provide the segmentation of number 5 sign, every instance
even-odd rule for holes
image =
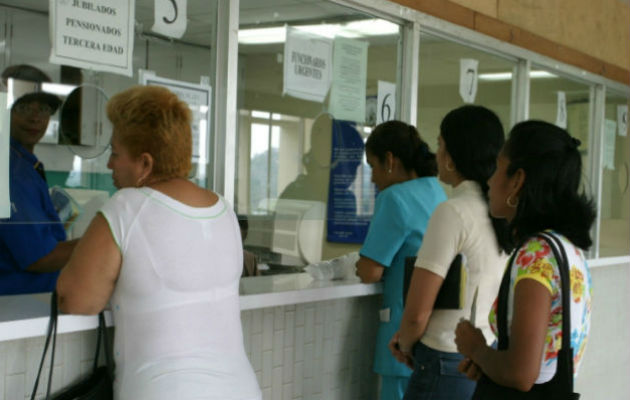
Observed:
[[[182,37],[186,30],[187,24],[187,0],[155,0],[154,7],[154,24],[151,29],[153,31],[160,34],[178,39]]]
[[[377,105],[376,114],[376,125],[394,119],[396,115],[396,84],[384,81],[378,81]]]

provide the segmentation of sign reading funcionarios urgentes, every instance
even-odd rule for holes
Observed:
[[[52,39],[50,62],[94,70],[110,72],[132,76],[132,60],[134,37],[134,17],[135,1],[131,0],[50,0],[50,27]]]

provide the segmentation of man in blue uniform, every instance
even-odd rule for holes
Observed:
[[[50,78],[42,71],[29,65],[9,66],[2,74],[2,81],[12,94],[15,100],[11,108],[10,129],[10,190],[11,212],[10,218],[0,220],[0,295],[46,292],[54,289],[59,270],[63,267],[69,258],[76,241],[66,241],[65,231],[52,203],[48,190],[43,165],[33,153],[34,147],[43,137],[51,116],[57,109],[61,102],[56,96],[39,91],[43,82],[51,82]]]

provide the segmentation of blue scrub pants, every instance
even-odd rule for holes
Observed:
[[[379,399],[382,400],[402,400],[406,390],[409,382],[409,378],[396,376],[381,375],[381,389]]]
[[[449,400],[453,399],[464,400],[471,399],[476,385],[475,381],[469,379],[457,370],[458,365],[463,358],[462,354],[438,351],[430,348],[419,342],[414,347],[413,351],[414,357],[414,371],[410,378],[409,384],[403,400]]]

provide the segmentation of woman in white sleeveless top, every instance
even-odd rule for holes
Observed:
[[[132,88],[112,97],[106,109],[113,124],[112,151],[108,165],[113,172],[114,185],[120,189],[97,214],[57,282],[60,310],[80,314],[97,314],[110,300],[115,324],[114,359],[116,366],[114,389],[116,399],[230,399],[257,400],[262,398],[254,373],[244,351],[239,305],[238,284],[242,269],[242,245],[237,220],[229,204],[217,194],[199,187],[186,179],[191,168],[192,145],[189,107],[166,88],[146,86]]]

